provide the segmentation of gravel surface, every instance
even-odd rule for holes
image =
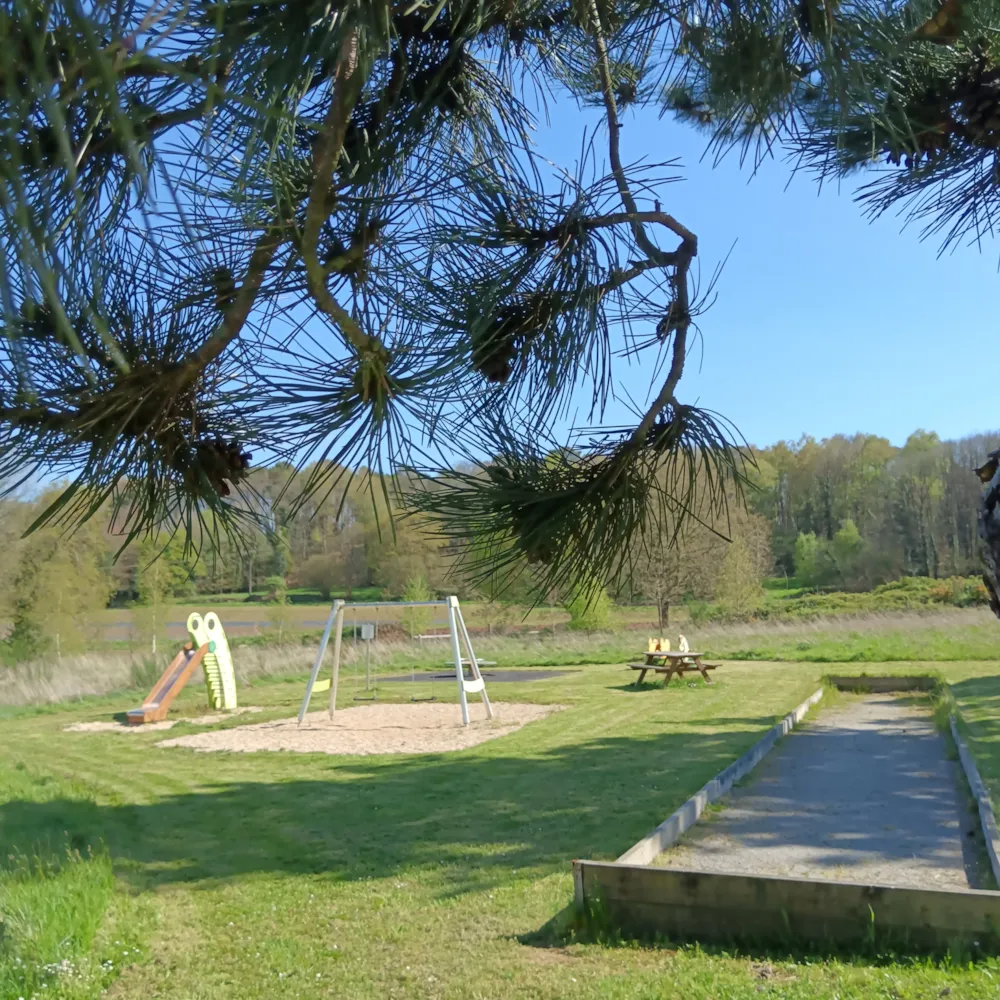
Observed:
[[[949,889],[982,888],[987,876],[977,846],[979,838],[975,818],[968,809],[960,765],[946,758],[946,743],[934,727],[927,702],[883,696],[849,697],[785,739],[761,762],[745,784],[723,798],[721,812],[707,814],[676,846],[663,853],[653,864],[697,870],[840,880],[863,883]]]
[[[515,731],[525,724],[545,717],[564,706],[503,703],[493,703],[494,720],[486,720],[483,703],[476,701],[469,704],[470,726],[462,726],[458,703],[374,704],[338,710],[332,722],[325,711],[308,713],[300,727],[294,718],[183,736],[159,742],[160,747],[184,747],[202,751],[232,751],[243,752],[287,750],[292,752],[356,755],[411,753],[434,753],[467,748]]]

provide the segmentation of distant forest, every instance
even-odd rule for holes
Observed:
[[[609,596],[621,602],[655,604],[664,623],[677,603],[710,602],[736,617],[760,613],[764,577],[788,577],[790,587],[861,592],[904,577],[977,577],[980,570],[976,516],[980,485],[972,470],[1000,440],[1000,434],[977,435],[950,442],[919,430],[900,448],[871,435],[837,436],[820,441],[809,438],[755,450],[747,507],[733,501],[728,516],[717,524],[690,524],[675,547],[666,538],[650,539],[637,555],[631,585]],[[269,531],[259,531],[238,547],[224,538],[192,555],[180,537],[149,539],[112,558],[120,543],[107,519],[96,518],[71,536],[49,527],[21,537],[47,497],[0,503],[0,628],[26,650],[43,647],[43,633],[80,634],[83,622],[109,603],[155,606],[169,599],[203,594],[243,592],[251,599],[283,599],[290,588],[305,588],[326,597],[374,587],[388,598],[429,596],[447,590],[472,599],[492,596],[464,582],[461,570],[469,548],[435,535],[431,523],[390,511],[377,481],[357,479],[348,491],[306,503],[292,516],[289,466],[255,471],[252,478]],[[512,603],[534,600],[529,566],[518,583],[502,597]],[[549,601],[573,601],[573,594],[549,594]]]
[[[977,507],[981,486],[973,471],[1000,442],[1000,433],[972,435],[955,441],[941,441],[936,434],[917,430],[902,447],[893,447],[886,439],[869,435],[837,436],[821,441],[806,437],[795,444],[782,443],[756,451],[758,491],[750,498],[753,509],[767,519],[771,533],[771,550],[775,572],[797,577],[801,584],[859,590],[905,576],[941,577],[975,575],[980,572]]]

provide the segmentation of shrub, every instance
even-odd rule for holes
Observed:
[[[814,586],[823,582],[822,555],[821,546],[814,532],[798,534],[794,547],[794,560],[795,574],[804,584]]]
[[[305,587],[317,590],[325,601],[330,600],[332,592],[341,582],[338,566],[332,558],[324,555],[316,555],[309,558],[299,569],[297,575],[300,584]]]
[[[567,627],[572,630],[592,632],[609,629],[611,622],[611,602],[603,588],[598,586],[584,587],[580,586],[574,589],[564,606],[571,616]]]
[[[404,612],[404,619],[408,631],[411,637],[423,634],[430,625],[433,615],[430,608],[407,608]],[[434,597],[423,576],[415,576],[408,579],[402,595],[402,600],[408,602],[432,601]]]
[[[738,618],[750,617],[760,607],[765,595],[760,583],[760,579],[748,548],[741,538],[735,538],[728,547],[723,561],[717,585],[717,600],[731,617]]]
[[[691,621],[696,625],[704,624],[712,620],[718,616],[718,609],[714,606],[703,600],[693,600],[685,605],[687,611]]]

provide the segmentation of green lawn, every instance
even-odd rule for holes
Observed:
[[[930,661],[994,660],[998,654],[999,625],[988,613],[943,611],[884,620],[874,617],[869,620],[837,622],[828,621],[811,626],[790,627],[779,630],[762,623],[752,628],[710,631],[703,643],[711,648],[712,655],[741,660],[778,660],[811,662],[870,663]]]
[[[173,599],[163,607],[170,621],[184,621],[191,612],[221,607],[220,616],[235,621],[266,620],[276,607],[276,602],[261,599],[248,601],[245,594],[232,593],[228,594],[209,594]],[[521,625],[549,626],[568,622],[570,615],[560,606],[488,605],[480,601],[461,601],[464,618],[470,626],[490,621]],[[325,620],[334,598],[344,599],[346,594],[334,592],[330,600],[324,600],[319,594],[305,591],[292,591],[284,608],[287,616]],[[380,602],[377,618],[380,622],[401,622],[404,618],[404,610],[395,599],[383,598],[378,588],[363,588],[354,592],[350,600],[359,603]],[[613,605],[612,621],[616,623],[634,622],[655,623],[657,619],[655,607],[646,605]],[[94,616],[94,625],[133,621],[134,610],[129,607],[106,608]],[[443,606],[438,612],[431,608],[428,614],[431,620],[448,621]],[[358,610],[358,620],[376,618],[374,610]]]
[[[993,998],[1000,994],[1000,961],[962,967],[940,963],[732,953],[693,946],[651,947],[575,940],[559,922],[573,894],[568,862],[575,857],[613,858],[650,829],[817,686],[823,664],[726,664],[715,683],[629,690],[621,666],[590,666],[558,680],[492,687],[494,700],[562,703],[566,710],[478,748],[447,755],[348,758],[284,754],[203,754],[154,746],[162,734],[64,733],[68,722],[108,718],[133,704],[128,698],[94,700],[64,708],[3,713],[0,723],[0,836],[6,859],[0,878],[0,998],[60,997],[171,998],[483,998],[802,998]],[[892,664],[893,672],[942,670],[979,733],[976,752],[1000,734],[1000,663]],[[262,682],[240,692],[244,703],[266,706],[264,718],[294,713],[303,681]],[[191,689],[177,701],[180,716],[204,712],[203,692]],[[412,692],[385,684],[379,695],[405,700]],[[183,722],[170,736],[194,730]]]

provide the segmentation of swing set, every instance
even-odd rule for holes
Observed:
[[[348,603],[343,600],[335,600],[331,609],[298,715],[299,725],[304,720],[313,693],[329,689],[329,718],[334,719],[340,666],[345,610],[375,609],[376,621],[379,608],[442,607],[446,609],[463,725],[469,725],[467,694],[480,694],[488,719],[493,719],[493,713],[480,668],[481,661],[477,659],[456,596],[451,596],[443,600],[418,602],[366,602]],[[331,635],[334,639],[332,672],[329,680],[318,681],[324,657]],[[370,676],[370,641],[366,638],[366,677]],[[357,694],[357,672],[355,678],[355,700],[374,700],[375,694],[369,699],[362,699]],[[462,651],[463,644],[468,655],[463,658]],[[464,675],[468,665],[471,677]],[[411,681],[416,679],[411,668]]]

